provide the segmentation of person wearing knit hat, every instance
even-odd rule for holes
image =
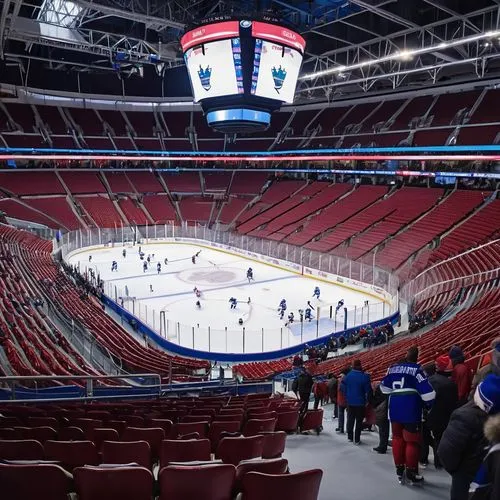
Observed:
[[[453,368],[452,375],[453,381],[457,384],[458,390],[459,404],[460,406],[466,403],[469,396],[472,384],[472,371],[464,364],[465,358],[464,354],[460,346],[454,345],[449,352],[449,356]]]
[[[500,337],[497,337],[492,343],[491,361],[487,364],[478,370],[473,380],[472,387],[472,395],[473,395],[477,386],[486,376],[490,374],[494,374],[500,376]]]
[[[438,456],[445,469],[452,477],[450,500],[468,500],[470,486],[485,456],[488,442],[485,437],[483,429],[488,416],[500,413],[500,376],[490,374],[477,387],[473,399],[453,412],[449,424],[444,433],[438,448]]]
[[[452,413],[458,406],[458,389],[456,384],[451,378],[452,365],[448,355],[442,355],[437,358],[435,362],[435,373],[429,376],[429,382],[433,388],[436,394],[433,406],[429,412],[424,412],[425,417],[423,430],[428,430],[430,434],[430,438],[424,440],[421,450],[420,461],[422,465],[426,465],[428,461],[429,445],[434,449],[434,464],[437,469],[441,467],[437,451],[441,438],[449,422]],[[425,431],[423,434],[425,439]]]

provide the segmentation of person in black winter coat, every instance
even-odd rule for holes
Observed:
[[[300,413],[303,415],[307,411],[311,393],[314,382],[313,377],[304,367],[302,371],[299,375],[296,380],[296,385],[299,398],[302,403]]]
[[[484,428],[484,432],[485,436],[491,444],[487,455],[484,461],[480,471],[476,477],[475,482],[477,481],[477,487],[473,495],[471,500],[498,500],[500,497],[500,414],[488,418]]]
[[[500,412],[500,376],[490,375],[477,387],[473,400],[453,412],[448,426],[445,431],[439,444],[438,451],[439,460],[447,471],[452,477],[452,482],[450,494],[450,500],[468,500],[470,486],[485,456],[488,442],[484,435],[483,428],[488,416]]]
[[[436,394],[433,407],[427,415],[426,424],[431,433],[434,452],[434,463],[436,468],[440,468],[439,458],[436,452],[443,434],[447,427],[453,412],[458,406],[458,389],[456,384],[451,378],[451,365],[450,358],[446,355],[437,358],[435,365],[437,372],[430,376],[429,380]]]
[[[375,422],[379,431],[379,445],[372,450],[380,454],[384,454],[387,452],[390,430],[390,423],[388,417],[388,396],[382,393],[380,388],[380,384],[378,384],[374,391],[372,402],[375,413]]]

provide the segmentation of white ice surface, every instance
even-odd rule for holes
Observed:
[[[163,333],[169,340],[191,348],[221,352],[257,352],[273,350],[307,341],[343,329],[343,312],[339,313],[336,321],[330,318],[330,305],[334,307],[340,299],[344,299],[346,308],[351,311],[356,306],[359,313],[367,299],[373,305],[377,298],[334,284],[330,284],[238,256],[188,244],[172,243],[155,243],[141,246],[144,254],[155,255],[147,272],[143,272],[143,263],[138,256],[138,246],[126,248],[126,257],[122,256],[123,247],[103,248],[77,252],[68,261],[74,265],[79,265],[82,272],[91,266],[106,283],[105,290],[112,296],[123,297],[127,285],[130,297],[137,299],[125,301],[124,306],[160,333],[160,312],[165,311],[166,327]],[[298,310],[306,308],[308,299],[315,308],[320,308],[319,321],[300,323]],[[280,320],[277,309],[282,298],[286,299],[288,308],[284,320]],[[289,328],[285,326],[287,314],[294,311],[296,322]],[[195,306],[197,299],[193,291],[195,286],[202,292],[200,310]],[[239,300],[236,310],[230,310],[229,298],[234,296]],[[253,270],[255,281],[249,283],[245,273],[250,266]],[[322,290],[320,301],[312,297],[316,285]],[[113,259],[118,262],[118,272],[110,272]],[[190,258],[201,249],[199,257],[194,265]],[[156,263],[162,263],[161,273],[157,274]],[[239,318],[243,318],[243,328],[238,323]],[[379,319],[371,315],[370,320]],[[163,264],[168,257],[168,265]]]

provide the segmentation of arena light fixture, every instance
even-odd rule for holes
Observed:
[[[317,71],[300,76],[298,80],[309,80],[332,74],[360,69],[373,65],[398,59],[409,60],[419,55],[438,51],[444,49],[464,45],[482,40],[487,40],[500,36],[500,30],[494,30],[467,37],[460,38],[453,40],[429,46],[416,49],[402,49],[381,58],[367,60],[362,62],[350,65],[340,65],[328,69]]]

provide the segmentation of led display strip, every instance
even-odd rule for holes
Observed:
[[[198,45],[204,44],[212,41],[235,37],[239,36],[239,21],[226,21],[224,22],[216,23],[198,27],[184,34],[181,39],[181,43],[182,51],[185,53],[188,49]]]

